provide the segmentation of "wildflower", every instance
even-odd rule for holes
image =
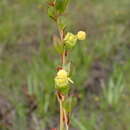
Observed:
[[[65,70],[61,69],[63,70],[59,70],[56,77],[55,78],[55,83],[57,87],[65,87],[70,83],[68,82],[73,83],[73,81],[69,78],[68,74]]]
[[[79,40],[85,40],[86,38],[86,33],[83,31],[79,31],[77,34],[78,41]]]
[[[69,32],[68,32],[65,37],[64,40],[65,46],[68,48],[73,48],[75,45],[77,41],[77,36]]]

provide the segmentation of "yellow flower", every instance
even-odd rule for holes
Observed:
[[[61,87],[63,87],[67,86],[69,82],[67,77],[64,78],[56,76],[55,81],[56,86]]]
[[[85,40],[86,38],[86,33],[83,31],[79,31],[77,34],[78,41],[79,40]]]
[[[68,32],[65,37],[64,40],[65,46],[68,48],[73,48],[75,45],[77,41],[77,36],[69,32]]]
[[[68,74],[65,70],[61,69],[63,70],[59,70],[56,77],[55,78],[55,83],[57,87],[64,87],[68,85],[70,83],[68,82],[73,83],[73,82],[68,76]]]
[[[68,75],[68,74],[65,70],[61,69],[63,70],[59,70],[57,74],[58,77],[67,77]]]

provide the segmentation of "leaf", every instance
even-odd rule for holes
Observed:
[[[60,12],[58,13],[63,13],[64,11],[64,0],[56,0],[56,10]]]
[[[56,6],[57,12],[58,10],[60,14],[64,12],[68,4],[69,0],[56,0]]]
[[[54,20],[55,20],[56,14],[56,9],[55,8],[50,6],[48,9],[48,16],[52,18]]]
[[[70,0],[63,0],[65,1],[64,4],[64,5],[65,10]]]
[[[58,25],[61,30],[64,30],[66,28],[67,24],[68,21],[64,18],[66,17],[59,17],[58,20]]]
[[[63,103],[64,109],[65,107],[66,112],[71,112],[72,110],[75,106],[77,102],[77,99],[74,97],[70,97],[66,98],[66,99]]]
[[[58,91],[64,95],[67,95],[70,89],[70,87],[68,86],[60,87],[55,85],[55,87]]]

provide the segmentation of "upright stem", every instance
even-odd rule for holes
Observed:
[[[63,130],[64,126],[63,119],[63,110],[62,101],[61,100],[59,101],[60,107],[60,130]]]
[[[60,107],[60,129],[58,130],[64,130],[64,124],[63,117],[64,119],[63,109],[63,105],[62,96],[61,98],[60,93],[57,92],[56,94]]]
[[[65,63],[65,48],[62,55],[62,65],[66,64]]]
[[[67,114],[65,109],[63,109],[65,121],[65,124],[66,130],[70,129],[69,128],[68,123],[68,119]]]
[[[63,45],[64,34],[64,31],[60,29],[59,28],[60,38]],[[64,49],[62,55],[62,65],[66,64],[65,63],[65,48],[62,49]]]
[[[64,120],[63,119],[64,117],[63,106],[61,98],[59,104],[60,102],[60,130],[64,130]],[[64,49],[62,56],[62,65],[66,64],[65,63],[65,58],[64,51],[65,51]],[[59,29],[60,36],[61,40],[62,43],[63,41],[63,30],[61,30]]]
[[[65,109],[63,107],[63,103],[62,99],[58,98],[58,99],[60,106],[60,130],[64,130],[64,122],[65,124],[66,130],[68,130],[67,117]],[[62,66],[64,66],[66,61],[65,57],[66,59],[66,53],[65,55],[66,51],[64,47],[63,53],[61,55]],[[61,41],[62,45],[63,44],[64,36],[64,30],[62,30],[58,27],[59,32]]]

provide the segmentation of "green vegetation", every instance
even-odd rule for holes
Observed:
[[[85,30],[88,34],[87,40],[81,42],[73,51],[71,55],[73,69],[72,72],[72,79],[76,82],[73,86],[73,95],[74,100],[73,104],[75,107],[73,111],[73,115],[71,118],[71,128],[75,130],[130,130],[130,101],[130,78],[129,80],[130,72],[130,39],[129,35],[130,31],[129,17],[130,11],[130,0],[81,0],[71,0],[70,5],[65,15],[67,24],[69,25],[68,30],[75,33],[79,30]],[[56,73],[56,66],[61,63],[52,46],[52,38],[53,34],[57,34],[57,30],[51,20],[47,16],[45,7],[47,6],[45,0],[0,0],[0,130],[27,130],[31,129],[36,130],[51,130],[51,128],[57,128],[59,119],[58,112],[59,114],[59,106],[55,94],[54,87],[54,77]]]

